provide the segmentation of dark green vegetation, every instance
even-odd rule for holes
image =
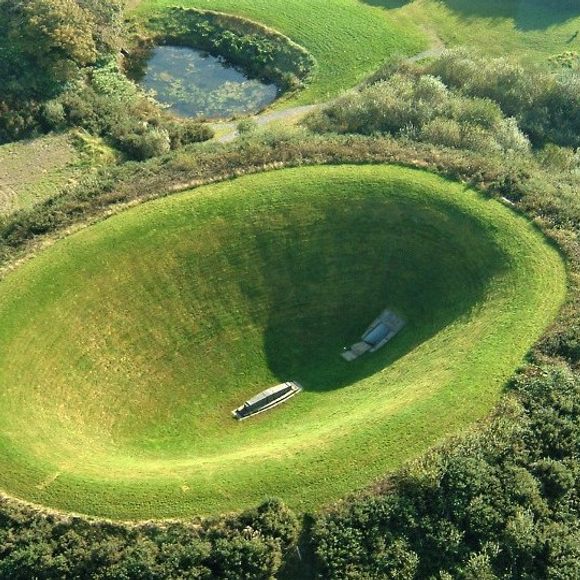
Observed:
[[[578,465],[580,418],[580,381],[577,374],[559,366],[551,368],[530,368],[511,384],[512,399],[505,401],[484,433],[473,435],[435,454],[393,479],[383,491],[357,500],[336,512],[321,516],[314,529],[314,542],[320,576],[333,579],[374,578],[410,579],[415,578],[530,578],[571,579],[577,577],[580,569],[580,470]]]
[[[0,77],[2,84],[0,95],[0,143],[31,136],[51,130],[59,131],[71,127],[81,127],[96,136],[103,136],[130,158],[143,159],[167,152],[186,143],[206,140],[213,135],[210,129],[196,122],[176,119],[163,112],[132,83],[125,77],[120,68],[119,51],[125,40],[120,3],[100,0],[32,0],[25,2],[0,0]]]
[[[80,579],[92,578],[101,580],[191,578],[208,580],[218,578],[258,580],[271,578],[294,543],[298,534],[297,518],[277,500],[270,500],[253,509],[234,516],[205,521],[144,523],[139,525],[125,525],[74,517],[67,518],[39,513],[10,501],[0,499],[0,579],[27,580],[31,578],[58,579]]]
[[[489,412],[503,384],[560,307],[564,291],[564,271],[557,255],[526,222],[495,202],[485,202],[459,186],[430,175],[396,168],[348,166],[289,170],[244,179],[152,203],[106,221],[56,244],[6,279],[0,288],[0,380],[4,386],[0,422],[0,485],[14,495],[62,509],[117,518],[147,518],[213,513],[253,505],[265,496],[282,496],[291,507],[312,508],[366,483],[426,449],[431,443]],[[343,346],[352,343],[384,307],[396,309],[408,322],[404,332],[386,349],[350,365],[338,357]],[[306,391],[289,404],[241,425],[232,420],[230,411],[268,385],[297,379]]]

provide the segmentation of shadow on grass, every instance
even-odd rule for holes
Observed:
[[[464,215],[454,231],[452,209],[433,211],[408,205],[368,199],[345,207],[328,207],[317,223],[308,228],[286,224],[276,236],[258,230],[254,232],[262,264],[279,264],[263,274],[270,277],[270,312],[264,338],[264,349],[269,367],[280,381],[297,380],[309,391],[324,392],[351,385],[378,372],[406,354],[456,320],[467,315],[483,298],[492,280],[505,266],[504,257],[482,230],[474,227]],[[368,354],[349,364],[339,356],[343,348],[358,340],[368,325],[385,308],[392,308],[409,322],[398,336],[377,353]],[[479,254],[473,255],[473,245],[480,245]]]
[[[516,28],[522,31],[543,30],[555,25],[564,23],[573,18],[580,16],[580,3],[576,0],[443,0],[443,3],[461,17],[470,18],[499,19],[509,19],[514,21]],[[411,2],[402,0],[360,0],[369,5],[392,9],[399,8]]]

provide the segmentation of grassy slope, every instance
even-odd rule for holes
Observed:
[[[499,56],[504,55],[515,56],[529,63],[546,63],[550,56],[569,50],[580,50],[580,38],[573,35],[580,29],[580,4],[575,0],[564,0],[551,2],[544,0],[447,0],[442,2],[435,0],[414,0],[399,9],[400,14],[410,18],[425,29],[432,30],[449,46],[463,46],[474,47],[488,55]],[[368,0],[373,4],[391,6],[396,3],[389,0]]]
[[[138,2],[137,13],[145,16],[155,9],[177,5],[219,10],[243,15],[278,29],[307,48],[318,59],[319,71],[313,84],[292,100],[292,104],[302,104],[324,100],[355,84],[378,67],[390,54],[412,54],[441,39],[449,46],[467,45],[494,55],[509,54],[534,62],[546,62],[549,56],[569,50],[580,50],[580,38],[573,35],[580,29],[580,9],[576,0],[565,0],[547,3],[543,0],[417,0],[410,2],[395,0],[144,0]]]
[[[427,42],[411,21],[403,17],[393,19],[382,9],[362,4],[356,0],[214,0],[144,0],[137,10],[138,15],[147,15],[156,9],[176,5],[217,10],[241,15],[277,29],[308,49],[319,63],[315,81],[292,100],[292,104],[303,104],[325,100],[354,85],[379,67],[388,55],[395,53],[413,54],[427,47]]]
[[[393,167],[346,167],[289,170],[248,177],[147,204],[61,241],[0,284],[0,384],[0,487],[15,495],[59,508],[120,518],[177,516],[237,509],[274,494],[298,509],[310,509],[363,485],[487,413],[528,348],[554,316],[565,292],[565,271],[559,258],[529,223],[498,204],[430,174]],[[339,348],[356,338],[373,316],[385,306],[397,308],[410,324],[388,348],[353,365],[341,362]],[[239,425],[229,417],[229,410],[262,388],[292,377],[304,382],[305,392],[281,408]]]

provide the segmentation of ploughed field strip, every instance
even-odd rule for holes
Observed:
[[[565,268],[559,256],[530,223],[497,201],[486,199],[463,186],[422,171],[376,165],[299,168],[248,176],[145,203],[54,243],[0,281],[0,489],[12,495],[58,509],[123,519],[188,516],[242,509],[270,496],[279,496],[295,509],[312,509],[365,485],[488,413],[526,352],[556,315],[566,292]],[[348,365],[338,355],[374,320],[364,337],[373,350]],[[245,401],[260,411],[298,391],[301,396],[242,422],[229,415]],[[293,387],[251,398],[265,387],[294,379]],[[376,348],[404,322],[404,329],[384,348]]]

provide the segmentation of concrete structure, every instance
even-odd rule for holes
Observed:
[[[341,355],[346,361],[351,362],[367,352],[374,352],[383,346],[397,334],[405,325],[405,321],[389,310],[385,310],[372,322],[363,335],[361,341],[354,344],[349,348],[344,350]]]
[[[232,411],[232,415],[239,420],[243,420],[251,416],[258,414],[274,407],[284,402],[302,390],[301,385],[294,381],[289,381],[267,389],[245,402],[242,406]]]

